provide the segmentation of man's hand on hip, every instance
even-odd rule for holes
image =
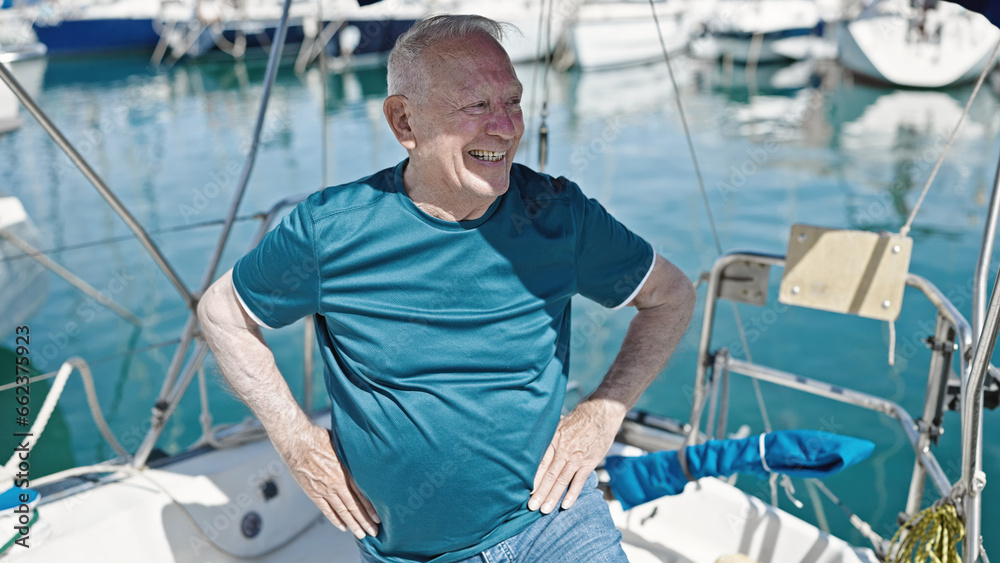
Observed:
[[[574,410],[561,419],[552,441],[545,454],[534,478],[534,486],[527,508],[547,514],[554,510],[561,496],[566,492],[561,505],[564,510],[570,508],[578,497],[590,473],[600,464],[610,448],[626,412],[625,406],[618,402],[602,399],[592,399],[579,403]]]
[[[294,437],[274,441],[275,445],[282,444],[280,453],[288,466],[292,475],[306,494],[335,526],[343,531],[349,529],[359,540],[367,535],[377,536],[380,520],[372,504],[361,492],[338,458],[333,447],[329,430],[311,423],[304,432],[296,432]]]
[[[211,348],[223,376],[237,395],[254,413],[262,423],[276,449],[301,487],[333,524],[343,531],[349,529],[360,539],[367,533],[375,536],[380,521],[372,505],[359,490],[336,456],[329,431],[313,423],[297,403],[275,363],[273,354],[265,342],[259,328],[239,303],[230,269],[206,291],[199,302],[198,313],[204,337]]]

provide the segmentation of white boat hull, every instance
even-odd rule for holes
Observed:
[[[816,34],[821,22],[819,9],[815,3],[809,0],[759,0],[752,2],[736,0],[723,0],[716,3],[714,12],[708,15],[704,25],[706,35],[698,41],[699,45],[694,54],[701,58],[720,58],[742,64],[753,61],[767,63],[808,58],[821,51],[821,46],[815,46],[822,40]]]
[[[842,64],[854,73],[879,81],[905,87],[924,88],[940,88],[975,80],[988,64],[990,52],[1000,38],[1000,31],[981,16],[954,6],[949,8],[943,2],[935,19],[928,19],[928,26],[941,25],[939,40],[927,40],[913,37],[908,16],[898,14],[876,14],[849,22],[838,27],[837,40]]]
[[[555,50],[565,32],[569,19],[576,11],[581,0],[555,0],[552,6],[540,0],[522,0],[499,2],[486,2],[470,0],[451,0],[436,3],[434,8],[448,13],[465,14],[476,14],[513,25],[519,32],[509,33],[505,36],[503,44],[512,62],[516,63],[531,62],[544,58],[548,46]],[[544,8],[546,15],[543,29],[539,29],[539,15]],[[546,42],[546,35],[551,32],[551,39]],[[550,12],[552,19],[547,19]]]
[[[579,11],[577,22],[572,26],[571,39],[575,64],[582,69],[602,69],[649,63],[663,59],[663,52],[657,30],[648,4],[624,3],[583,5]],[[667,8],[675,3],[658,4],[659,24],[668,53],[673,54],[684,50],[689,43],[691,30],[683,14],[675,8]]]
[[[664,497],[633,508],[625,513],[616,501],[610,502],[612,516],[623,537],[623,547],[631,563],[658,563],[664,561],[680,563],[713,563],[726,555],[743,554],[755,561],[834,563],[878,563],[875,553],[865,548],[856,548],[838,538],[826,534],[795,516],[766,504],[719,479],[706,478],[687,485],[681,495]]]
[[[4,84],[0,82],[0,134],[10,132],[19,128],[24,123],[18,113],[19,103],[13,92]]]

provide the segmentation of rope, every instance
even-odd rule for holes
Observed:
[[[217,448],[221,445],[216,441],[212,425],[213,419],[209,404],[209,399],[205,374],[204,363],[199,368],[197,373],[198,379],[200,402],[201,412],[199,418],[202,430],[202,435],[196,443],[196,445],[200,445],[205,444]]]
[[[670,58],[661,29],[653,0],[649,2],[662,51],[675,96],[676,103],[695,171],[699,189],[706,212],[717,253],[721,256],[723,251],[698,160],[684,110],[680,92],[672,67]],[[730,302],[740,338],[748,361],[752,363],[752,357],[740,314],[735,302]],[[772,428],[757,378],[751,378],[766,432],[771,432]],[[772,483],[772,499],[776,501],[776,490]],[[788,480],[788,476],[783,476],[783,480]],[[686,467],[686,462],[681,465]]]
[[[894,553],[891,548],[887,562],[889,563],[918,561],[923,562],[929,560],[934,563],[962,563],[962,559],[958,552],[958,544],[965,535],[964,525],[951,499],[943,499],[930,507],[919,512],[911,518],[896,532],[890,543],[896,548]]]
[[[914,220],[945,158],[964,120],[968,114],[972,104],[978,93],[989,71],[993,68],[995,59],[1000,48],[1000,41],[998,41],[989,58],[989,63],[984,67],[968,100],[949,138],[928,178],[916,203],[906,221],[898,233],[903,236],[907,236]]]
[[[668,70],[687,144],[692,160],[699,188],[718,255],[722,255],[723,251],[698,160],[682,103],[680,91],[673,70],[670,58],[661,29],[653,0],[649,1],[663,56]],[[760,386],[759,381],[755,378],[751,378],[755,395],[766,432],[772,432],[772,428]],[[742,345],[748,362],[753,362],[752,357],[740,314],[736,302],[730,302]],[[794,488],[790,478],[782,473],[780,480],[786,494],[796,507],[801,508],[803,504],[793,496]],[[777,506],[777,477],[772,477],[769,481],[773,506]],[[686,475],[690,476],[685,463],[681,463]]]
[[[33,440],[29,440],[26,449],[14,453],[4,466],[0,470],[0,483],[7,483],[13,480],[13,476],[20,460],[19,454],[27,454],[35,446],[42,435],[54,409],[65,387],[67,380],[75,368],[79,371],[84,383],[86,398],[94,421],[106,441],[123,457],[128,458],[129,454],[119,443],[110,429],[102,414],[97,399],[92,376],[89,367],[83,359],[78,357],[72,357],[63,363],[49,392],[28,434]]]
[[[666,47],[653,0],[649,1],[664,58],[667,66],[686,140],[692,160],[697,179],[699,190],[703,201],[717,253],[720,257],[723,253],[720,240],[698,160],[682,103],[680,91],[673,70],[668,51]],[[753,361],[741,318],[735,302],[730,302],[743,348],[749,362]],[[755,393],[760,411],[763,419],[766,432],[771,432],[772,429],[757,378],[752,378]]]

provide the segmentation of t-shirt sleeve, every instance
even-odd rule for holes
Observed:
[[[654,262],[655,254],[650,244],[635,234],[610,215],[600,203],[593,199],[586,199],[576,252],[578,293],[606,307],[616,309],[625,306],[636,296],[651,273]]]
[[[300,204],[275,228],[265,235],[258,246],[236,262],[233,271],[233,284],[240,300],[249,315],[259,324],[269,328],[277,328],[288,325],[301,318],[318,312],[319,292],[319,275],[314,243],[314,226],[306,201]]]

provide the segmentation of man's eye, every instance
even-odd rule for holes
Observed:
[[[487,104],[484,102],[479,102],[466,107],[467,110],[473,113],[480,113],[486,110]]]

